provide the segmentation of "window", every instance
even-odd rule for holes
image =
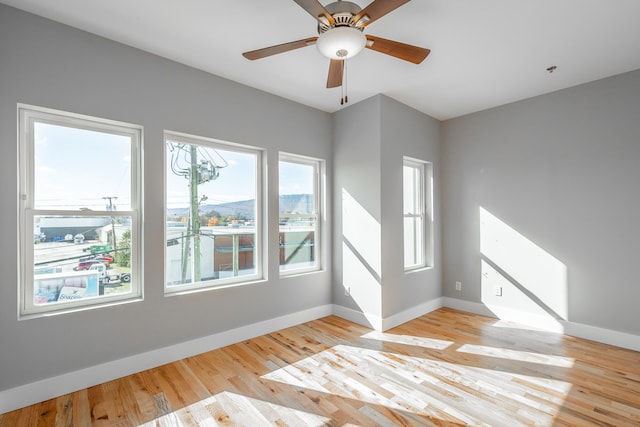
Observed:
[[[426,266],[432,263],[430,259],[432,251],[432,227],[430,219],[431,191],[426,191],[426,185],[427,181],[431,184],[432,179],[431,164],[417,160],[405,157],[403,164],[403,200],[404,234],[404,267],[405,271],[415,270]]]
[[[261,237],[261,151],[253,148],[202,138],[167,132],[165,136],[166,160],[166,206],[165,291],[171,293],[251,281],[262,278]]]
[[[322,162],[318,160],[289,154],[280,154],[279,163],[279,254],[280,272],[284,274],[294,272],[298,273],[304,271],[316,270],[320,268],[320,234],[319,229],[320,219],[319,215],[320,209],[320,172],[322,168]]]
[[[142,296],[141,281],[140,192],[142,128],[128,124],[19,104],[19,198],[20,315],[27,316],[138,298]]]

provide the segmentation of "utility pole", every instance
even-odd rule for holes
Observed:
[[[190,187],[190,201],[191,219],[190,223],[192,228],[191,233],[193,236],[193,282],[201,282],[200,237],[200,230],[199,207],[198,191],[199,177],[197,153],[197,146],[191,144],[190,149],[191,170],[189,179]]]
[[[191,239],[193,236],[193,253],[191,258],[192,270],[192,283],[201,281],[200,238],[199,203],[197,186],[199,182],[198,167],[197,148],[194,144],[189,147],[189,154],[190,158],[188,171],[185,175],[189,182],[190,202],[189,216],[187,220],[187,231],[184,240],[181,270],[182,283],[186,283],[186,278],[187,268],[191,246]]]
[[[191,215],[187,220],[187,230],[182,240],[183,244],[182,248],[181,271],[181,283],[186,283],[186,275],[189,256],[190,247]]]
[[[189,187],[189,214],[187,220],[186,234],[182,238],[183,244],[181,266],[182,284],[186,283],[187,269],[189,265],[189,256],[191,256],[191,282],[201,282],[201,227],[199,213],[199,204],[206,200],[206,196],[198,197],[198,185],[217,179],[219,175],[219,170],[229,165],[216,151],[215,153],[225,165],[218,165],[209,151],[195,145],[177,142],[171,142],[171,150],[172,154],[171,165],[172,172],[187,179]],[[191,252],[191,241],[193,237],[193,252]]]
[[[106,196],[101,198],[105,199],[103,200],[107,200],[110,202],[107,206],[107,211],[115,211],[117,207],[113,204],[113,200],[117,200],[118,196]],[[112,249],[115,251],[113,252],[115,255],[116,246],[116,242],[115,223],[114,218],[115,217],[111,216],[112,234]]]

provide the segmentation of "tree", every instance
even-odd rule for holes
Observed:
[[[126,230],[122,235],[119,242],[118,241],[117,250],[115,256],[115,262],[121,267],[131,268],[131,254],[130,250],[131,240],[131,230]]]

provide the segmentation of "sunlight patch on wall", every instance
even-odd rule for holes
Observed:
[[[379,328],[379,315],[381,302],[380,277],[375,275],[373,271],[362,258],[358,256],[346,242],[343,242],[342,247],[343,268],[342,275],[342,284],[346,294],[355,301],[360,309],[367,319],[372,328]]]
[[[381,228],[380,223],[344,188],[342,190],[342,232],[343,238],[347,240],[350,245],[359,256],[374,273],[377,277],[381,277]]]
[[[494,312],[498,317],[516,321],[541,323],[541,327],[559,331],[563,330],[562,325],[559,321],[568,319],[568,287],[566,266],[556,258],[485,209],[480,206],[480,223],[481,279],[482,302]]]
[[[545,304],[540,302],[536,295],[524,290],[486,261],[481,259],[481,288],[483,304],[489,308],[496,317],[502,320],[509,320],[524,325],[529,325],[539,330],[564,333],[564,327],[559,320],[560,316],[547,308]],[[501,296],[494,295],[497,287],[501,289]]]
[[[381,306],[381,228],[379,222],[347,191],[343,188],[342,193],[342,284],[346,296],[350,296],[373,326],[378,329]]]

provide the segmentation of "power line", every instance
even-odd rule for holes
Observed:
[[[116,206],[113,204],[113,200],[117,200],[119,198],[116,196],[105,196],[101,198],[104,200],[108,200],[109,202],[109,203],[106,208],[109,211],[114,211],[116,210]]]

